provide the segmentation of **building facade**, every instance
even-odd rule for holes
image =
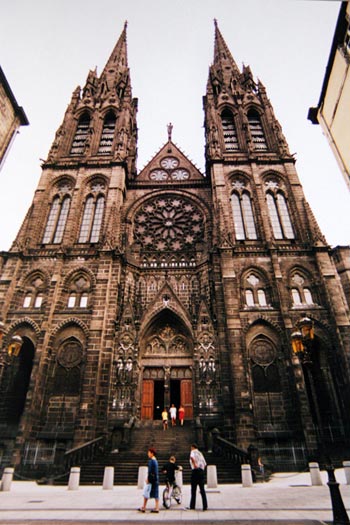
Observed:
[[[331,48],[321,92],[319,101],[317,107],[310,108],[308,117],[313,124],[320,124],[338,163],[347,184],[350,190],[350,112],[349,112],[350,100],[350,3],[344,0],[341,5]]]
[[[4,162],[7,154],[20,126],[27,125],[29,124],[28,120],[22,107],[19,106],[14,96],[10,86],[1,67],[0,68],[0,112],[1,116],[0,125],[0,170]]]
[[[1,255],[0,312],[6,327],[1,361],[0,440],[2,463],[29,464],[33,456],[51,458],[55,449],[66,450],[104,435],[111,436],[133,417],[141,423],[160,418],[162,407],[183,404],[187,420],[198,420],[208,430],[216,427],[233,443],[245,449],[252,443],[268,456],[278,449],[290,457],[291,449],[301,462],[317,450],[317,426],[321,421],[330,446],[342,444],[349,425],[349,310],[331,252],[306,202],[295,165],[263,84],[255,81],[249,66],[239,70],[215,23],[215,50],[204,99],[206,150],[206,173],[201,173],[172,141],[172,125],[168,124],[168,140],[141,172],[136,172],[137,140],[137,100],[133,98],[127,58],[126,25],[101,75],[90,70],[84,88],[76,88],[51,148],[30,207],[11,249]],[[306,315],[313,321],[315,334],[309,380],[304,380],[302,365],[291,349],[291,335],[298,320]],[[7,350],[13,334],[20,335],[24,342],[17,356]]]

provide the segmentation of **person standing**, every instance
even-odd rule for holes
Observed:
[[[180,405],[178,413],[179,415],[180,425],[183,426],[184,422],[185,414],[185,410],[183,406],[181,405]]]
[[[177,409],[174,404],[172,404],[169,411],[170,413],[170,415],[172,426],[176,426],[176,421]]]
[[[206,463],[205,459],[202,453],[198,450],[198,446],[196,444],[192,444],[191,447],[190,457],[191,473],[191,496],[190,505],[189,509],[194,510],[196,505],[196,497],[197,487],[199,487],[202,499],[203,511],[206,511],[208,507],[204,484],[205,473]]]
[[[164,408],[161,415],[162,418],[163,430],[166,430],[168,427],[168,413],[166,408]]]
[[[143,496],[143,506],[138,509],[139,511],[144,513],[149,499],[151,498],[155,498],[155,508],[150,511],[153,513],[159,513],[159,481],[158,466],[158,462],[155,456],[156,452],[154,448],[148,448],[148,470],[145,490]],[[146,488],[148,489],[146,492]]]

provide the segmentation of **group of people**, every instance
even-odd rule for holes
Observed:
[[[191,498],[188,510],[195,510],[196,502],[197,486],[199,488],[202,500],[203,511],[206,511],[208,507],[205,489],[205,475],[206,461],[203,455],[199,450],[197,444],[192,444],[190,453],[191,479]],[[155,507],[150,511],[153,513],[159,513],[159,475],[158,462],[156,456],[156,452],[154,448],[148,448],[148,469],[143,496],[143,504],[138,510],[143,513],[146,511],[146,507],[149,499],[155,498]],[[171,456],[168,463],[163,467],[162,471],[166,476],[166,482],[173,486],[175,482],[175,474],[176,470],[181,470],[180,466],[176,464],[176,460],[175,456]]]
[[[184,406],[180,405],[178,412],[176,407],[173,403],[168,412],[167,408],[165,408],[163,410],[161,415],[162,419],[163,426],[163,430],[166,430],[168,427],[168,422],[169,416],[171,421],[171,425],[174,426],[176,425],[177,415],[178,413],[179,422],[180,420],[180,425],[183,426],[184,422],[185,415],[185,411]]]

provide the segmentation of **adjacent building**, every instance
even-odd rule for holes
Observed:
[[[1,117],[0,122],[0,171],[13,141],[20,127],[29,124],[27,117],[22,107],[19,107],[4,73],[0,66],[0,113]]]
[[[342,2],[338,18],[319,100],[317,107],[310,108],[308,117],[313,124],[320,124],[335,156],[348,186],[350,189],[350,67],[350,3],[346,1]]]
[[[216,427],[228,441],[244,449],[254,444],[266,460],[300,467],[317,452],[320,423],[330,452],[345,449],[350,428],[349,385],[350,325],[349,310],[331,252],[307,202],[288,145],[262,82],[255,80],[249,65],[240,70],[215,23],[215,46],[204,98],[205,172],[198,170],[172,139],[172,125],[168,124],[167,140],[143,170],[137,172],[137,99],[133,98],[127,55],[126,25],[101,74],[90,70],[85,85],[75,89],[42,170],[31,205],[10,251],[1,254],[0,311],[6,330],[2,352],[0,410],[0,446],[3,464],[30,465],[43,458],[45,465],[57,461],[56,453],[104,436],[115,442],[123,425],[135,419],[140,427],[160,418],[163,406],[184,405],[187,421],[199,421],[207,432]],[[308,363],[303,365],[292,352],[291,337],[299,320],[306,316],[313,322],[314,332]],[[24,339],[20,352],[9,354],[7,348],[14,333]]]

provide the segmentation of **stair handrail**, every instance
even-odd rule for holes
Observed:
[[[219,455],[223,456],[227,459],[232,460],[236,464],[244,464],[250,462],[250,456],[247,450],[244,450],[228,440],[220,436],[218,430],[212,431],[213,445],[213,449],[215,453],[219,453]]]
[[[69,450],[64,453],[64,460],[66,468],[70,468],[72,466],[78,466],[89,461],[92,461],[96,454],[97,453],[103,451],[106,440],[106,435],[102,435],[92,440],[91,440]]]

